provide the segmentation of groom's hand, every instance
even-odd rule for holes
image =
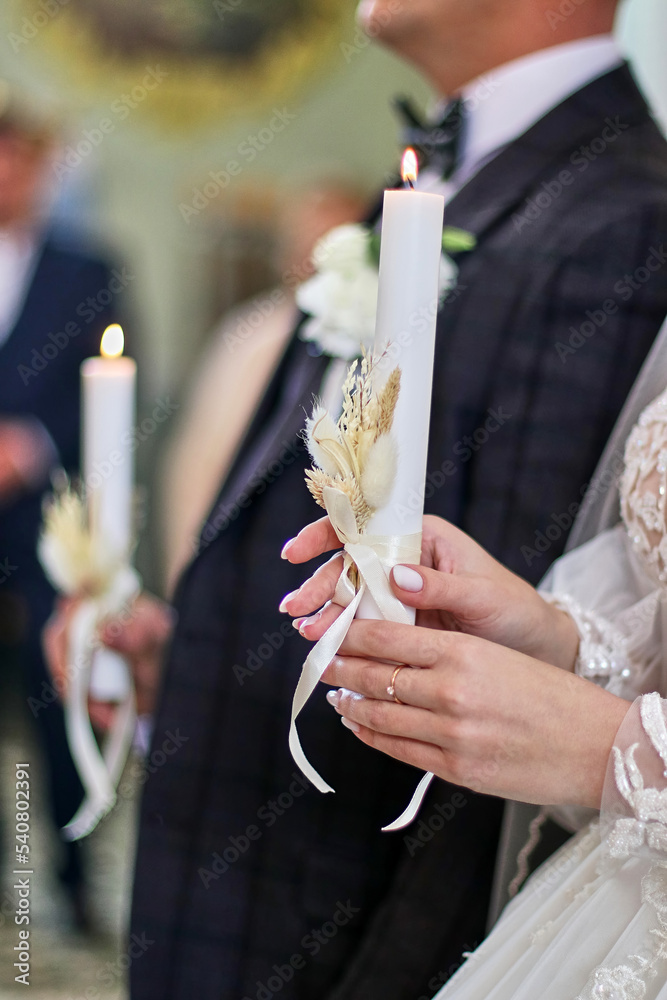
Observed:
[[[389,577],[393,593],[406,605],[417,609],[417,624],[429,628],[462,632],[495,642],[566,669],[572,669],[578,648],[578,634],[568,615],[544,601],[531,585],[504,567],[464,533],[441,518],[427,515],[423,521],[422,557],[420,566],[396,566]],[[343,609],[332,602],[343,559],[339,554],[327,562],[297,590],[283,598],[280,608],[294,617],[301,634],[314,641],[320,638]],[[282,555],[292,563],[302,563],[341,546],[327,517],[306,527],[284,547]]]
[[[158,688],[164,652],[173,628],[173,612],[169,606],[150,594],[142,593],[134,602],[130,616],[107,619],[100,630],[99,637],[104,645],[119,652],[127,658],[135,684],[138,714],[148,714],[152,712]],[[43,634],[43,647],[47,664],[53,678],[55,687],[61,697],[66,694],[68,685],[67,652],[67,639],[70,623],[81,602],[73,599],[61,599],[45,627]],[[111,704],[89,699],[89,710],[92,723],[97,729],[106,730],[113,720],[115,707]]]

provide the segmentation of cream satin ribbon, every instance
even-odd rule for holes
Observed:
[[[106,616],[117,613],[138,595],[141,587],[140,577],[131,567],[125,567],[116,573],[104,594],[83,600],[72,619],[67,638],[67,651],[69,686],[64,708],[66,729],[70,750],[84,789],[84,800],[73,818],[62,830],[67,840],[77,840],[88,835],[115,804],[117,787],[132,743],[136,720],[134,689],[132,683],[128,683],[128,694],[118,706],[113,725],[100,750],[91,726],[88,710],[88,698],[95,650],[99,647],[96,630]]]
[[[349,497],[333,487],[325,487],[323,497],[331,523],[344,548],[344,566],[334,594],[334,601],[345,609],[311,650],[303,666],[293,699],[289,737],[289,745],[293,758],[304,775],[322,793],[335,791],[309,762],[302,748],[295,721],[320,681],[323,674],[342,644],[365,592],[370,594],[384,620],[413,625],[412,613],[394,596],[389,583],[389,570],[400,562],[419,563],[421,556],[421,533],[407,536],[374,536],[359,533]],[[415,818],[433,775],[429,773],[422,778],[408,807],[397,820],[385,827],[384,831],[398,830],[407,825]],[[358,587],[351,581],[352,570],[358,574]]]

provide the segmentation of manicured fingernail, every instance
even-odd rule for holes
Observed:
[[[292,538],[285,543],[281,551],[281,559],[286,560],[288,557],[288,553],[290,548],[293,544],[296,538]]]
[[[299,629],[300,634],[304,636],[304,629],[314,624],[321,618],[322,612],[320,611],[316,613],[316,614],[302,620]]]
[[[279,606],[279,612],[284,613],[288,610],[286,606],[298,593],[300,588],[297,589],[285,595],[282,600]]]
[[[306,620],[302,617],[299,618],[295,619],[294,619],[292,623],[292,625],[296,630],[300,631],[300,630],[302,623]]]
[[[342,716],[341,721],[342,725],[357,734],[360,732],[360,726],[356,723]]]
[[[424,584],[423,577],[416,571],[404,565],[397,565],[392,570],[394,581],[398,587],[411,593],[417,593],[423,590]]]
[[[341,694],[340,690],[331,690],[327,693],[326,698],[329,704],[336,708],[338,707],[341,698]]]

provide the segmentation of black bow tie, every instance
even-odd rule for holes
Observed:
[[[457,161],[464,120],[464,111],[462,101],[458,99],[450,102],[441,121],[434,124],[423,122],[408,98],[397,98],[393,103],[404,124],[402,139],[406,146],[412,146],[419,155],[420,167],[429,166],[439,171],[444,179],[448,179],[454,171]]]

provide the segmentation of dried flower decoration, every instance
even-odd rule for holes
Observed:
[[[343,410],[337,424],[321,405],[316,405],[312,415],[306,422],[305,440],[315,468],[306,472],[307,485],[316,502],[325,509],[324,490],[328,487],[339,490],[349,498],[359,533],[363,531],[373,513],[388,502],[395,477],[397,463],[396,446],[391,433],[395,409],[400,390],[401,368],[394,368],[379,391],[373,383],[374,362],[372,356],[364,353],[360,363],[357,359],[352,363],[343,387]]]

